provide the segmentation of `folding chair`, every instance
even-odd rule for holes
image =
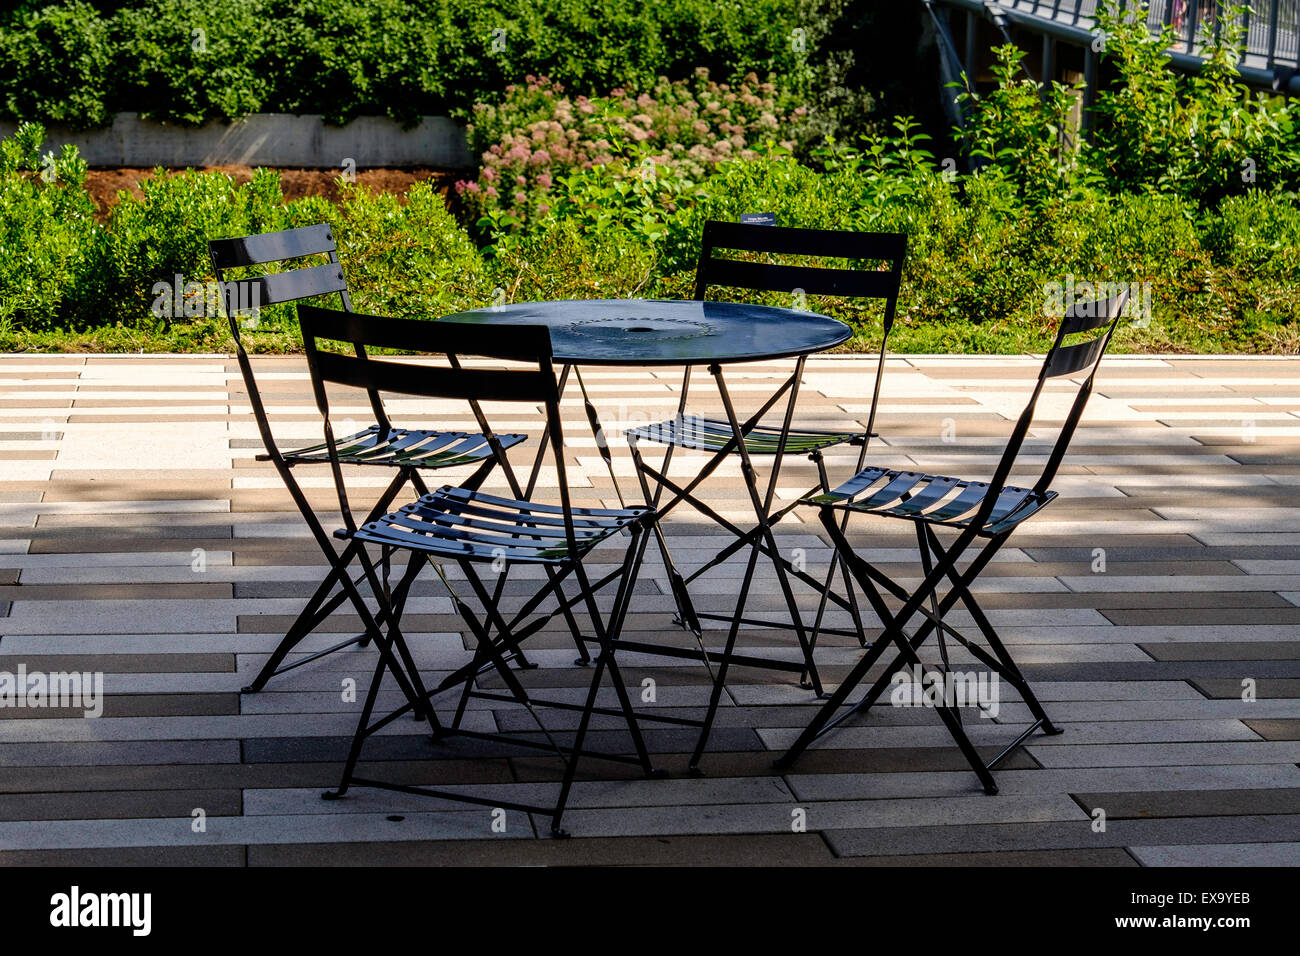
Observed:
[[[735,415],[718,366],[710,367],[729,417],[717,420],[686,412],[692,368],[685,370],[675,418],[626,432],[642,490],[661,518],[684,501],[732,534],[736,539],[688,576],[677,570],[657,522],[654,528],[676,603],[677,623],[701,638],[700,619],[728,622],[731,628],[724,651],[703,651],[706,662],[712,657],[721,660],[715,690],[722,692],[738,626],[794,628],[803,656],[802,684],[822,693],[813,653],[820,632],[859,637],[863,633],[858,605],[850,580],[834,555],[824,580],[820,581],[780,553],[770,530],[797,506],[797,501],[774,513],[770,511],[784,453],[806,454],[818,466],[819,486],[809,491],[830,491],[822,451],[845,442],[860,447],[856,468],[861,469],[874,430],[889,335],[894,320],[906,251],[906,235],[846,232],[711,221],[704,225],[694,298],[703,301],[712,287],[884,300],[882,331],[866,428],[863,432],[792,428],[791,421],[804,366],[802,359],[784,388],[743,423]],[[734,614],[697,612],[687,586],[747,547],[758,549],[772,561],[789,616],[789,621],[746,617],[745,613],[753,571],[743,581]],[[773,460],[757,524],[748,531],[729,521],[695,495],[693,489],[730,455],[740,455],[744,478],[756,503],[759,495],[750,456],[765,456]],[[740,260],[718,254],[727,251],[886,263],[887,270],[812,267]],[[711,452],[712,458],[688,485],[670,480],[668,472],[674,447]],[[790,585],[791,577],[818,591],[821,600],[811,626],[805,625]],[[828,602],[850,613],[853,629],[822,626]],[[668,445],[660,467],[649,466],[638,447],[641,440]],[[785,391],[790,395],[781,427],[759,424]],[[746,660],[746,665],[786,670],[785,662]],[[832,587],[838,571],[846,593],[839,596]],[[667,503],[660,505],[665,488],[673,494]],[[708,735],[711,719],[701,737],[700,753]],[[735,437],[744,434],[743,449]]]
[[[1049,735],[1062,732],[1054,726],[971,591],[973,583],[1018,525],[1058,497],[1050,488],[1091,393],[1097,369],[1128,301],[1127,291],[1110,299],[1076,306],[1063,319],[1033,389],[991,480],[988,483],[868,466],[833,491],[808,498],[805,503],[819,507],[821,520],[835,547],[882,622],[883,631],[775,766],[786,770],[811,743],[854,714],[866,712],[890,685],[895,674],[908,667],[924,681],[944,680],[951,671],[945,638],[949,638],[1019,692],[1035,721],[986,764],[963,729],[960,712],[946,695],[935,709],[988,794],[998,792],[991,771],[1040,728]],[[924,580],[912,592],[873,566],[850,544],[836,512],[867,514],[913,522]],[[1074,375],[1087,370],[1038,480],[1031,489],[1007,483],[1033,421],[1037,403],[1048,379]],[[899,652],[859,702],[837,717],[837,712],[890,646]],[[984,647],[946,622],[943,617],[960,600],[984,638]],[[917,652],[932,632],[937,634],[941,664],[928,671]],[[984,542],[963,571],[956,564],[978,539]],[[945,548],[934,528],[954,528],[957,537]],[[909,638],[905,629],[917,614],[925,619]],[[903,605],[896,613],[890,610],[885,593]],[[1104,329],[1090,338],[1065,342]],[[945,580],[949,589],[939,596]]]
[[[348,599],[356,606],[359,599],[347,570],[358,550],[339,554],[317,518],[291,469],[300,464],[327,464],[330,458],[323,443],[291,450],[279,449],[240,332],[240,313],[250,308],[337,294],[345,311],[353,311],[329,223],[271,233],[209,241],[210,258],[221,287],[241,373],[266,452],[255,457],[273,464],[330,566],[330,571],[245,692],[259,692],[272,677],[352,645],[369,643],[365,632],[284,665],[287,655]],[[378,466],[395,470],[393,479],[373,507],[372,516],[382,515],[408,481],[421,493],[428,492],[419,471],[469,465],[478,466],[465,485],[476,488],[502,459],[505,450],[527,439],[521,434],[495,435],[479,414],[480,433],[399,428],[391,424],[377,391],[369,390],[368,399],[377,423],[339,440],[339,461],[351,465]],[[226,271],[324,255],[327,263],[226,281]]]
[[[573,507],[567,480],[559,406],[560,392],[553,366],[549,332],[542,326],[493,327],[373,317],[303,306],[299,314],[317,404],[324,418],[326,445],[346,526],[335,535],[359,546],[379,548],[381,562],[407,552],[408,564],[392,594],[376,576],[374,560],[362,564],[381,613],[369,631],[382,651],[361,713],[339,787],[323,796],[332,799],[344,796],[352,785],[367,786],[548,815],[557,836],[580,756],[591,756],[638,765],[650,776],[654,771],[614,653],[644,549],[644,530],[654,517],[650,508],[598,509]],[[444,486],[389,514],[354,524],[347,502],[337,442],[333,436],[326,383],[428,397],[542,404],[558,483],[560,505],[497,497],[472,488]],[[417,706],[421,701],[435,741],[458,735],[551,751],[564,762],[563,778],[554,805],[527,804],[355,776],[356,765],[367,738]],[[536,699],[524,687],[505,659],[565,608],[581,605],[590,621],[591,641],[599,647],[584,704]],[[400,626],[401,604],[426,561],[436,572],[473,639],[474,658],[430,691],[413,665]],[[520,703],[531,715],[545,740],[467,729],[462,722],[469,699]],[[511,617],[478,568],[486,562],[502,573],[513,565],[539,565],[548,573],[545,582]],[[371,720],[393,646],[409,668],[418,699]],[[636,755],[597,753],[583,748],[593,713],[624,717]],[[447,353],[451,367],[429,367],[376,359],[360,349],[351,355],[322,350],[324,342]],[[582,561],[599,543],[623,533],[630,537],[619,567],[593,584]],[[537,715],[536,706],[581,713],[572,746],[561,745]],[[464,355],[530,363],[526,369],[465,367],[459,359]],[[456,711],[449,724],[435,714],[432,697],[458,688]],[[597,696],[607,671],[617,698],[618,708],[597,707]],[[483,673],[496,673],[505,684],[506,693],[478,689],[477,678]],[[446,574],[443,562],[459,567],[471,594],[462,597]],[[617,587],[608,613],[602,616],[595,595],[612,583]],[[580,593],[569,599],[559,585],[572,575]],[[538,610],[550,599],[558,606],[546,613]],[[467,597],[482,607],[481,615],[470,608]]]

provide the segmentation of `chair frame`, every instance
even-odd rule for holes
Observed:
[[[663,425],[629,431],[628,439],[642,492],[662,518],[683,501],[732,534],[736,539],[701,567],[684,576],[676,566],[658,522],[654,527],[656,542],[666,566],[677,609],[676,623],[695,635],[706,665],[719,661],[706,719],[690,767],[697,772],[731,664],[799,673],[801,685],[823,694],[813,654],[820,632],[863,638],[860,611],[849,576],[834,555],[824,581],[816,579],[780,552],[771,529],[795,509],[798,500],[773,513],[772,506],[783,457],[789,447],[794,414],[807,356],[798,359],[793,374],[768,401],[742,423],[736,411],[718,364],[709,366],[728,418],[718,435],[730,434],[690,483],[682,484],[667,477],[676,442],[669,442],[659,467],[646,463],[637,443]],[[705,223],[694,297],[703,302],[712,285],[770,292],[800,289],[809,295],[884,299],[885,309],[867,424],[863,433],[802,430],[798,434],[826,436],[825,446],[798,449],[818,465],[819,485],[809,491],[830,490],[821,448],[846,442],[860,446],[857,469],[861,469],[875,426],[889,337],[895,318],[907,243],[905,234],[862,233],[711,221]],[[732,454],[738,455],[758,524],[747,531],[736,525],[696,496],[695,489]],[[697,612],[689,593],[689,584],[747,547],[752,553],[732,614]],[[794,629],[803,659],[798,664],[735,654],[735,645],[741,625]],[[760,552],[772,562],[789,615],[789,621],[754,618],[744,615]],[[889,262],[889,270],[814,267],[752,262],[716,256],[718,250]],[[790,579],[798,580],[820,592],[820,603],[811,627],[806,626],[795,599]],[[761,447],[752,449],[747,438],[759,428],[761,419],[788,394],[781,429],[770,429]],[[700,620],[726,621],[729,630],[721,653],[704,648]],[[822,626],[829,603],[850,613],[853,630]],[[774,455],[765,493],[759,491],[752,454]],[[674,424],[684,422],[692,369],[684,372]],[[638,645],[637,651],[695,657],[696,652]],[[832,585],[838,571],[847,593],[838,595]],[[665,488],[673,497],[661,505]]]
[[[346,572],[354,559],[365,560],[354,548],[337,551],[291,470],[298,464],[326,464],[320,457],[321,446],[285,452],[277,445],[241,334],[237,304],[252,302],[269,305],[337,294],[344,311],[353,312],[345,275],[338,258],[333,227],[327,223],[275,232],[209,241],[209,254],[220,288],[240,370],[265,451],[255,459],[272,463],[331,568],[252,682],[242,689],[247,693],[260,691],[271,678],[353,645],[366,646],[370,638],[365,632],[285,664],[290,652],[348,600],[358,609],[357,581]],[[370,520],[383,514],[408,481],[419,493],[428,493],[419,469],[445,466],[384,460],[371,463],[396,468],[397,473],[370,510]],[[495,435],[480,414],[481,436],[490,452],[466,484],[479,485],[503,458],[504,448],[522,441],[525,435]],[[325,255],[328,263],[269,274],[226,279],[227,271]],[[367,397],[377,423],[370,429],[378,435],[389,435],[394,429],[377,390],[368,390]],[[472,443],[455,441],[461,433],[446,433],[448,447],[455,449]]]
[[[998,793],[992,771],[1039,729],[1050,735],[1059,733],[971,591],[972,584],[1021,522],[1058,497],[1050,488],[1093,389],[1096,374],[1128,301],[1127,291],[1110,299],[1075,307],[1062,320],[1021,417],[988,484],[874,468],[860,471],[836,491],[807,499],[802,503],[819,507],[823,527],[882,622],[883,630],[775,766],[786,771],[809,745],[854,715],[868,712],[903,668],[914,668],[928,680],[930,675],[917,652],[932,633],[936,634],[943,663],[934,670],[940,676],[948,670],[945,634],[1019,692],[1034,721],[988,762],[979,754],[963,728],[960,712],[947,700],[935,706],[941,719],[987,793]],[[846,539],[844,518],[855,512],[908,520],[914,523],[924,579],[912,592],[869,563]],[[1087,369],[1044,467],[1032,489],[1013,487],[1007,483],[1033,421],[1038,400],[1049,378],[1075,375]],[[986,649],[942,619],[960,600],[984,638]],[[890,647],[898,652],[858,703],[837,713]],[[986,541],[963,572],[956,564],[979,538]],[[937,537],[935,526],[955,529],[958,535],[946,548]],[[1066,337],[1105,329],[1089,341],[1066,345]],[[905,629],[917,614],[925,619],[909,638]],[[902,604],[897,612],[891,611],[881,590]],[[950,589],[940,598],[939,589],[946,581]]]
[[[338,788],[322,794],[327,799],[339,799],[356,785],[549,815],[553,835],[566,836],[560,825],[581,756],[637,765],[649,776],[656,776],[614,652],[627,613],[644,548],[644,533],[655,516],[650,508],[624,509],[621,526],[630,536],[620,567],[593,584],[581,560],[588,550],[579,546],[574,514],[592,515],[593,511],[573,508],[564,458],[559,386],[554,372],[548,329],[540,326],[513,326],[508,337],[497,327],[373,317],[303,306],[299,313],[317,404],[325,422],[325,436],[346,525],[336,535],[364,548],[367,543],[380,545],[385,562],[397,551],[410,550],[408,566],[392,594],[373,572],[375,561],[362,563],[381,611],[368,631],[390,661],[393,647],[409,669],[417,698],[372,721],[386,665],[383,659],[376,666]],[[356,524],[351,519],[330,417],[326,382],[432,397],[543,404],[547,420],[546,441],[555,460],[560,500],[559,509],[524,500],[513,537],[554,524],[555,513],[562,515],[564,554],[540,559],[504,555],[504,563],[542,563],[549,573],[546,581],[509,620],[499,607],[500,589],[491,590],[473,565],[499,558],[475,544],[470,526],[434,538],[456,537],[465,550],[454,554],[427,548],[381,529],[396,522],[400,513]],[[565,763],[557,804],[546,806],[505,801],[431,787],[420,787],[357,776],[356,767],[367,738],[412,710],[429,723],[435,742],[460,735],[553,752]],[[520,644],[555,617],[581,604],[586,610],[599,649],[584,705],[530,696],[508,665],[507,657],[520,654]],[[400,630],[401,605],[425,561],[434,568],[476,644],[473,659],[432,688],[426,688]],[[468,729],[461,724],[469,699],[522,703],[546,738],[545,742]],[[451,367],[414,366],[376,359],[365,354],[345,355],[321,350],[318,341],[363,342],[370,346],[446,353]],[[625,718],[636,756],[586,750],[586,736],[593,713]],[[560,745],[537,715],[535,706],[580,712],[581,716],[572,746]],[[481,620],[453,586],[435,555],[460,567],[486,617]],[[459,358],[465,354],[535,364],[535,369],[490,370],[464,367]],[[436,715],[432,698],[455,687],[460,693],[453,719],[446,723]],[[606,671],[619,701],[618,708],[599,707],[596,702]],[[477,678],[488,672],[500,675],[508,694],[474,688]],[[617,588],[608,614],[602,617],[595,594],[617,580]],[[471,504],[478,490],[445,487],[438,495],[467,495]],[[572,574],[581,592],[570,599],[560,586]],[[540,605],[553,596],[558,607],[534,617]],[[426,495],[402,512],[437,496]],[[673,718],[645,717],[675,723]]]

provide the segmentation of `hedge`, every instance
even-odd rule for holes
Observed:
[[[474,103],[495,98],[508,84],[540,73],[579,92],[654,85],[658,77],[685,78],[703,66],[718,79],[778,75],[789,88],[817,88],[818,48],[844,0],[484,0],[127,0],[102,13],[85,1],[28,2],[0,15],[0,118],[87,127],[104,125],[116,111],[136,111],[161,121],[195,124],[258,112],[321,113],[338,124],[358,115],[387,115],[405,123],[425,114],[467,117]]]

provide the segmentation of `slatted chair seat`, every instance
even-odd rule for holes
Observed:
[[[882,623],[882,633],[844,677],[776,766],[786,771],[808,746],[843,722],[872,709],[891,686],[896,675],[910,668],[926,681],[952,674],[947,647],[953,641],[998,680],[1007,682],[1019,695],[1034,721],[990,760],[978,751],[963,726],[959,700],[946,698],[934,705],[951,736],[988,794],[999,792],[992,771],[1040,730],[1049,735],[1062,732],[1050,719],[971,588],[1017,526],[1058,496],[1050,489],[1094,386],[1097,370],[1129,300],[1127,291],[1109,299],[1077,305],[1064,316],[1032,390],[989,483],[876,467],[864,467],[836,489],[806,496],[802,502],[819,507],[820,522]],[[853,512],[912,521],[923,578],[920,584],[907,586],[867,560],[872,551],[855,547],[846,536],[846,520]],[[1048,379],[1084,374],[1033,489],[1008,484],[1033,423],[1036,406]],[[857,703],[843,710],[850,696],[891,648],[896,654]],[[962,633],[945,616],[960,603],[980,633]],[[930,636],[935,636],[941,662],[928,669],[918,653]],[[939,538],[935,526],[954,528],[957,532],[948,543]],[[895,611],[888,598],[902,607]]]
[[[477,464],[493,458],[495,453],[488,438],[481,433],[395,428],[388,429],[383,439],[380,426],[375,425],[337,441],[339,462],[343,464],[393,466],[416,468],[440,468]],[[330,461],[327,442],[281,453],[286,461],[325,463]],[[501,450],[506,450],[526,440],[528,436],[521,434],[497,434]],[[257,461],[270,460],[270,454],[258,454]]]
[[[803,499],[803,503],[846,509],[854,512],[902,518],[920,519],[928,523],[964,529],[975,520],[991,487],[988,483],[869,466],[832,491]],[[991,537],[1008,531],[1056,498],[1058,493],[1048,490],[1043,492],[1009,485],[1003,487],[988,516],[978,532],[980,536]]]
[[[361,526],[352,536],[366,542],[468,560],[495,560],[539,564],[562,564],[586,553],[593,547],[647,514],[647,508],[613,509],[571,508],[577,548],[576,554],[567,546],[563,507],[494,496],[447,485],[375,521]]]
[[[728,421],[684,415],[663,422],[628,430],[629,434],[641,440],[712,452],[721,451],[735,436]],[[784,452],[792,454],[806,454],[842,443],[863,444],[862,434],[821,430],[792,430],[787,437]],[[745,435],[746,451],[752,455],[776,455],[780,450],[781,428],[758,425]]]

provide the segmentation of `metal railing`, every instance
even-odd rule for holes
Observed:
[[[1300,68],[1300,0],[1254,0],[1244,18],[1247,32],[1242,61],[1243,66],[1272,70],[1278,67]],[[1154,34],[1166,26],[1172,27],[1180,39],[1172,48],[1173,52],[1198,56],[1202,50],[1201,33],[1205,23],[1217,22],[1218,12],[1235,4],[1222,0],[1151,0],[1148,9],[1148,24]],[[1085,30],[1094,28],[1096,9],[1105,5],[1105,0],[997,0],[997,6],[1005,11],[1022,14]],[[1139,5],[1130,0],[1120,6],[1130,8]],[[961,3],[965,8],[973,4]]]

